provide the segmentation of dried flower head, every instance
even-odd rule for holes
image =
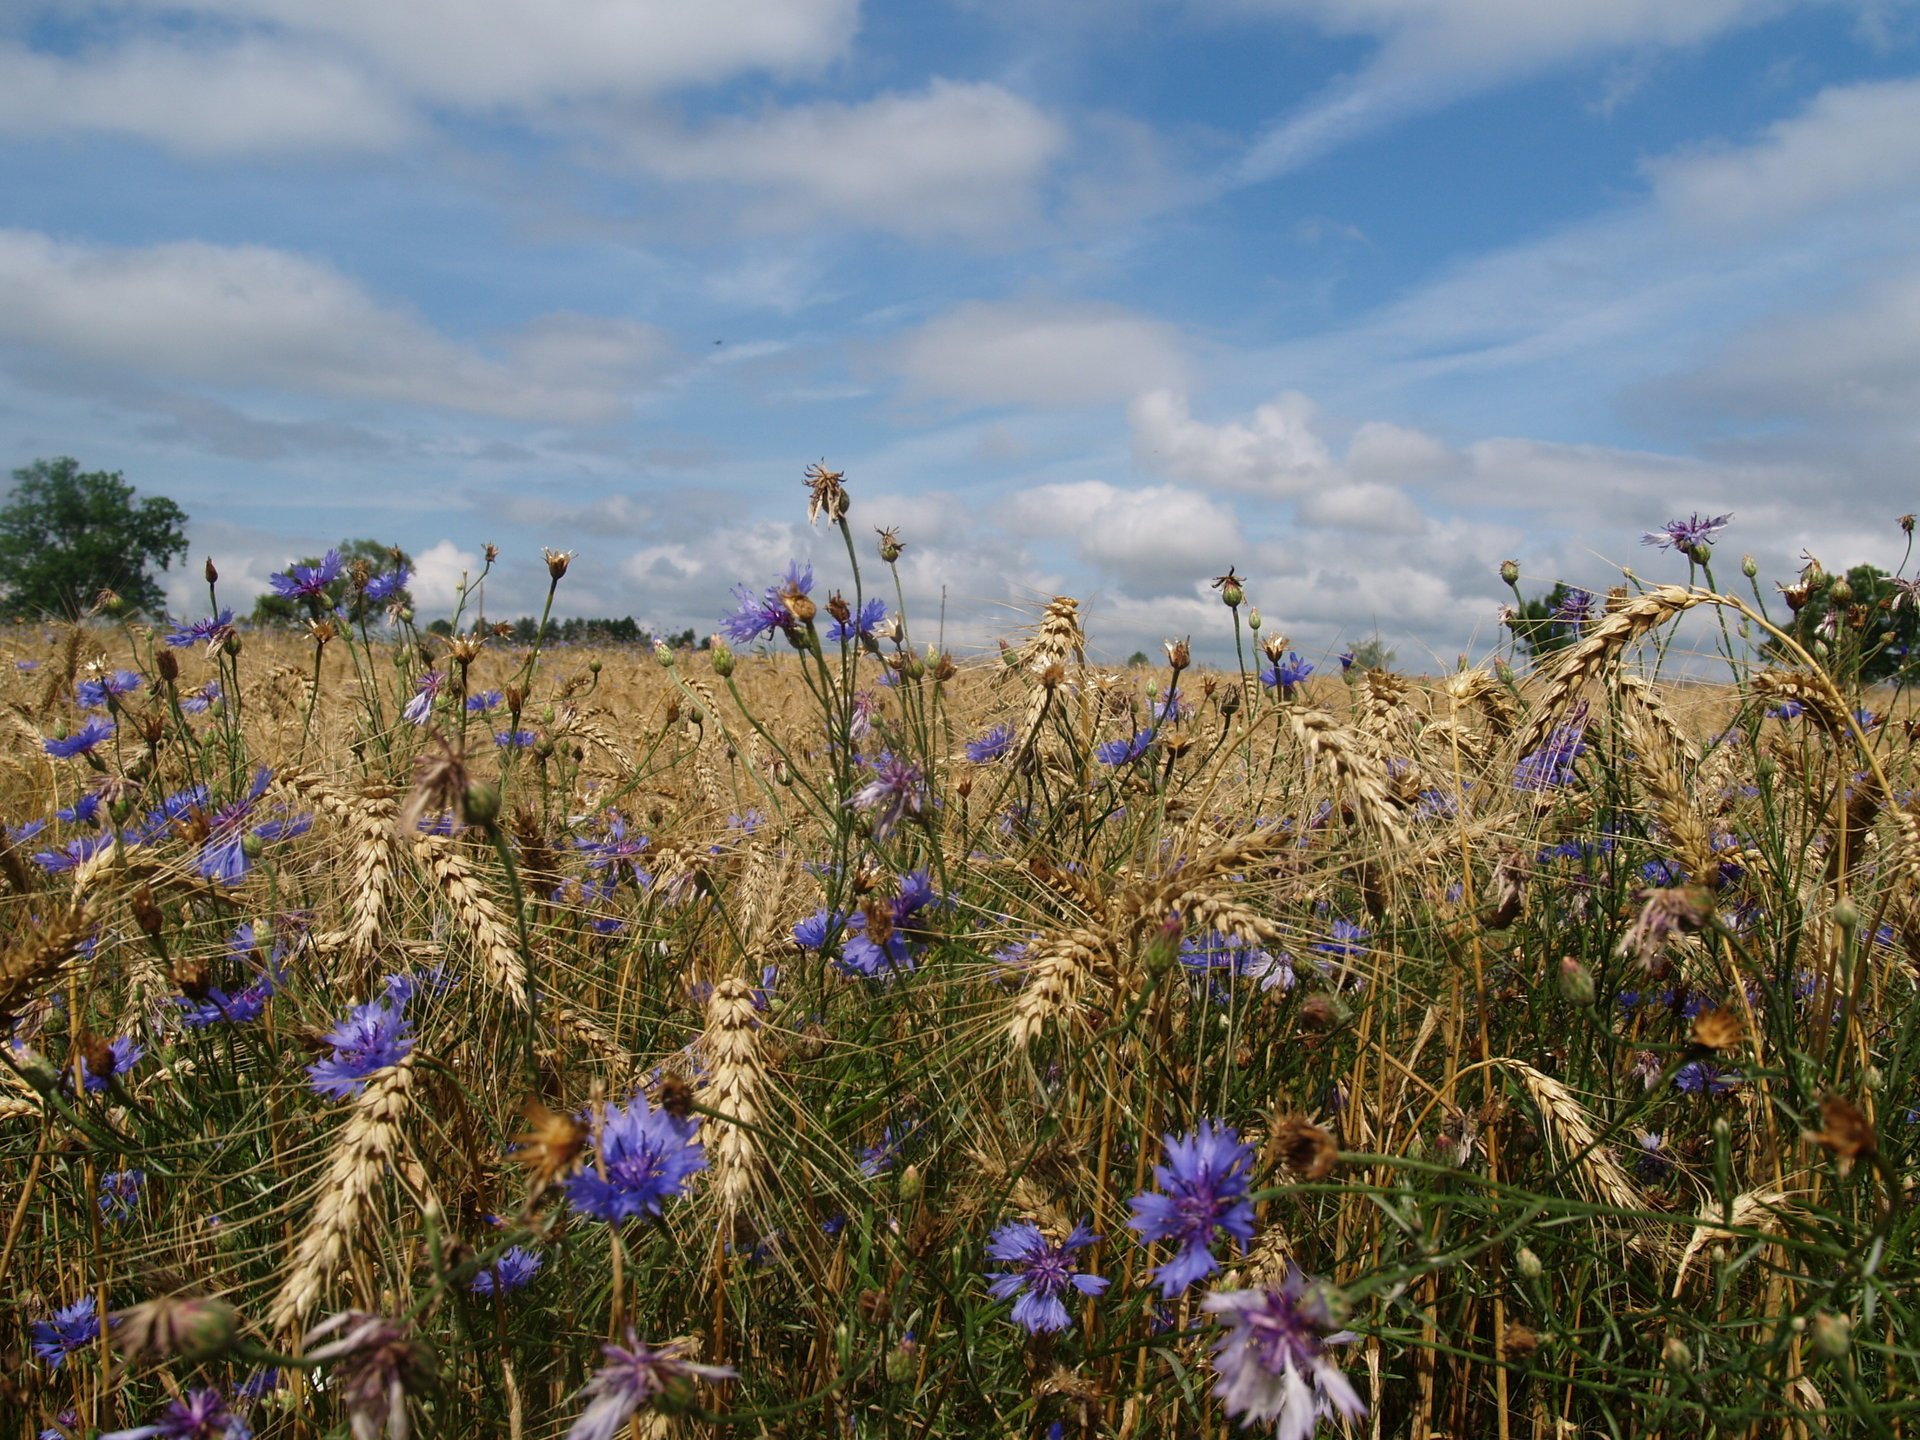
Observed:
[[[1308,1181],[1319,1181],[1331,1172],[1338,1159],[1338,1147],[1332,1135],[1303,1116],[1295,1115],[1284,1118],[1275,1126],[1272,1139],[1275,1153],[1288,1169]]]
[[[553,1111],[537,1099],[528,1098],[522,1107],[530,1129],[516,1138],[515,1159],[530,1170],[535,1191],[543,1190],[571,1172],[579,1162],[589,1137],[588,1129],[572,1116]]]
[[[1729,1050],[1738,1046],[1744,1037],[1744,1026],[1740,1018],[1730,1011],[1722,1008],[1704,1012],[1692,1019],[1691,1036],[1694,1044],[1712,1050]]]
[[[1228,571],[1210,582],[1210,587],[1220,591],[1223,602],[1230,608],[1236,608],[1244,602],[1245,597],[1242,578],[1237,576],[1235,568],[1230,566]]]
[[[1844,1172],[1856,1160],[1878,1154],[1877,1134],[1874,1125],[1861,1109],[1845,1098],[1836,1094],[1828,1096],[1821,1104],[1822,1131],[1804,1133],[1805,1139],[1823,1146],[1835,1156]]]
[[[376,1440],[384,1431],[396,1440],[409,1437],[408,1400],[429,1388],[437,1378],[437,1364],[431,1349],[399,1323],[382,1316],[352,1311],[334,1315],[306,1334],[302,1342],[308,1360],[328,1365],[333,1388],[347,1412],[354,1440]],[[315,1349],[312,1343],[338,1331],[341,1337]]]
[[[556,582],[565,576],[574,555],[573,551],[557,551],[550,548],[543,548],[543,554],[551,579]]]
[[[177,1358],[196,1364],[224,1353],[235,1341],[241,1317],[231,1305],[213,1298],[191,1296],[161,1296],[113,1314],[115,1348],[130,1364],[155,1363]]]
[[[805,482],[809,490],[808,518],[810,524],[816,524],[822,513],[835,522],[842,520],[848,512],[850,499],[843,485],[844,472],[829,469],[823,461],[809,465],[804,473]]]
[[[414,785],[396,815],[395,831],[401,838],[410,840],[417,834],[421,821],[429,816],[462,809],[471,781],[461,752],[436,730],[431,736],[429,745],[416,760]]]

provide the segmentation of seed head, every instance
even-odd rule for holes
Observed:
[[[1191,662],[1190,637],[1177,640],[1170,639],[1163,642],[1169,666],[1177,674],[1188,668]]]
[[[1804,1133],[1804,1138],[1823,1146],[1835,1156],[1844,1173],[1858,1159],[1875,1155],[1878,1149],[1877,1135],[1871,1120],[1852,1102],[1837,1094],[1826,1097],[1821,1106],[1822,1131]]]
[[[1276,1151],[1287,1167],[1304,1180],[1317,1181],[1330,1174],[1338,1160],[1338,1147],[1332,1135],[1303,1116],[1295,1115],[1281,1120],[1275,1127],[1273,1138]]]
[[[572,1170],[578,1162],[588,1138],[588,1129],[572,1117],[552,1110],[538,1100],[530,1097],[522,1107],[530,1128],[517,1138],[514,1158],[531,1170],[535,1189],[544,1189]]]
[[[1219,591],[1224,604],[1231,609],[1236,609],[1244,602],[1245,598],[1242,579],[1235,572],[1234,567],[1230,567],[1227,572],[1213,580],[1210,587]]]
[[[889,527],[877,530],[879,538],[878,549],[882,561],[890,565],[899,559],[905,544],[899,539],[897,528]]]
[[[823,461],[809,465],[803,475],[809,490],[808,518],[810,524],[816,524],[822,513],[835,522],[842,520],[849,511],[850,499],[843,485],[844,473],[829,469]]]
[[[1738,1016],[1725,1009],[1715,1009],[1696,1016],[1691,1024],[1691,1037],[1694,1044],[1710,1050],[1729,1050],[1738,1046],[1744,1036],[1744,1025]]]
[[[551,579],[556,582],[565,576],[574,554],[572,551],[556,551],[550,548],[543,548],[544,557]]]
[[[206,1297],[162,1296],[118,1312],[112,1317],[114,1348],[131,1364],[157,1363],[177,1358],[197,1364],[222,1354],[234,1343],[240,1322],[239,1312],[223,1301]]]
[[[1502,562],[1499,568],[1500,579],[1510,587],[1515,587],[1520,577],[1520,568],[1517,560],[1509,559]]]

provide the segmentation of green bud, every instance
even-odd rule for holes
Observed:
[[[1757,560],[1750,554],[1745,554],[1741,563],[1741,574],[1750,580],[1757,578],[1758,570]]]
[[[596,657],[590,660],[587,667],[590,673],[597,676],[601,673],[603,666],[602,661]]]
[[[1810,1326],[1812,1347],[1817,1355],[1826,1360],[1836,1362],[1843,1360],[1850,1349],[1851,1321],[1849,1317],[1822,1311],[1814,1316]]]
[[[1671,1371],[1680,1372],[1691,1370],[1693,1363],[1693,1356],[1689,1346],[1677,1336],[1668,1339],[1663,1347],[1662,1360]]]
[[[241,849],[244,856],[249,860],[258,860],[264,852],[265,843],[258,834],[250,831],[241,839]]]
[[[1222,601],[1228,607],[1237,609],[1245,600],[1244,590],[1240,584],[1231,582],[1221,587]]]
[[[241,654],[243,647],[242,639],[237,632],[229,632],[223,642],[223,648],[226,654],[235,658]]]
[[[1177,913],[1170,913],[1163,922],[1147,939],[1142,957],[1149,975],[1158,976],[1169,970],[1177,959],[1184,928]]]
[[[1522,1247],[1516,1254],[1516,1263],[1519,1273],[1528,1280],[1538,1280],[1543,1273],[1543,1265],[1537,1254],[1527,1247]]]
[[[1249,628],[1255,632],[1259,631],[1262,625],[1262,619],[1257,606],[1250,608],[1248,620]]]
[[[204,1297],[161,1297],[116,1313],[112,1342],[123,1357],[136,1363],[152,1363],[177,1358],[196,1365],[225,1353],[237,1338],[241,1317],[235,1308],[220,1300]]]
[[[884,1364],[885,1377],[890,1383],[903,1384],[915,1377],[918,1358],[918,1347],[913,1341],[904,1341],[889,1351]]]
[[[909,1164],[900,1173],[898,1184],[898,1196],[904,1203],[911,1204],[918,1200],[924,1191],[924,1176],[918,1164]]]
[[[501,805],[501,797],[498,788],[484,782],[472,782],[467,787],[462,798],[462,817],[467,823],[482,826],[492,825],[497,820]]]
[[[686,1414],[696,1407],[697,1395],[695,1384],[690,1376],[676,1373],[668,1376],[652,1401],[652,1408],[661,1414],[669,1416]]]
[[[1834,902],[1831,911],[1831,916],[1835,924],[1845,931],[1852,932],[1858,928],[1861,918],[1858,908],[1850,898],[1844,896]]]
[[[1499,573],[1502,581],[1510,587],[1516,586],[1520,576],[1520,568],[1516,560],[1510,559],[1502,562],[1499,568]]]
[[[711,663],[715,675],[724,680],[733,674],[735,667],[735,655],[726,641],[722,637],[715,635],[711,643]]]
[[[663,641],[656,641],[654,648],[654,657],[657,663],[664,668],[672,668],[675,662],[675,658],[672,649]]]
[[[1828,591],[1829,599],[1833,604],[1843,606],[1850,604],[1854,597],[1854,592],[1849,580],[1843,575],[1838,575],[1833,578]]]
[[[1574,957],[1570,955],[1562,958],[1559,968],[1559,984],[1562,995],[1570,1003],[1584,1007],[1594,1005],[1596,996],[1596,985],[1590,970]]]

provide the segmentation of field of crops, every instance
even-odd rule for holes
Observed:
[[[1788,598],[1628,580],[1540,667],[1486,663],[1427,679],[1302,658],[1254,612],[1259,578],[1219,577],[1219,669],[1188,665],[1184,643],[1132,670],[1092,665],[1076,601],[1057,597],[988,657],[939,653],[836,485],[818,482],[818,565],[742,579],[717,647],[697,652],[516,648],[469,608],[444,640],[379,607],[380,575],[350,577],[359,604],[281,636],[236,629],[213,578],[204,612],[158,627],[109,619],[4,637],[0,997],[0,1436],[517,1436],[1280,1437],[1899,1436],[1917,1428],[1920,1331],[1911,1190],[1920,1101],[1920,830],[1911,699],[1854,685],[1873,614],[1802,634]],[[562,603],[569,557],[545,557]]]

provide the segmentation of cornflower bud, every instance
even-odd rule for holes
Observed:
[[[1690,1347],[1678,1336],[1668,1338],[1663,1348],[1662,1358],[1665,1365],[1671,1370],[1678,1372],[1689,1370],[1693,1364],[1693,1357]]]
[[[1543,1273],[1544,1267],[1538,1255],[1527,1247],[1522,1247],[1516,1254],[1516,1266],[1522,1276],[1529,1280],[1538,1280]]]
[[[1250,630],[1257,633],[1262,627],[1262,618],[1256,605],[1250,609],[1248,620]]]
[[[733,674],[735,666],[735,655],[723,637],[716,635],[711,639],[710,661],[715,675],[724,680]]]
[[[473,782],[468,785],[462,796],[461,802],[462,816],[467,823],[482,826],[490,826],[497,820],[501,803],[500,793],[496,787],[482,782]]]
[[[1595,1004],[1596,988],[1594,979],[1589,969],[1576,958],[1570,955],[1562,958],[1559,969],[1559,984],[1562,995],[1570,1003],[1584,1007]]]
[[[664,640],[656,640],[654,647],[654,657],[657,663],[664,668],[673,668],[675,661],[674,653]]]
[[[205,561],[203,571],[206,582],[210,585],[216,584],[218,579],[218,572],[213,559],[209,556]]]
[[[890,527],[876,530],[879,536],[878,551],[882,561],[890,565],[899,559],[904,547],[903,542],[898,538],[897,528]]]
[[[1751,554],[1747,554],[1742,557],[1741,568],[1742,575],[1750,580],[1755,579],[1758,573],[1758,567],[1757,562]]]
[[[1520,577],[1520,569],[1517,560],[1509,559],[1502,562],[1499,568],[1500,579],[1510,587],[1515,587]]]
[[[1814,1316],[1810,1327],[1812,1348],[1821,1358],[1834,1362],[1844,1360],[1850,1347],[1851,1321],[1849,1317],[1822,1311]]]

